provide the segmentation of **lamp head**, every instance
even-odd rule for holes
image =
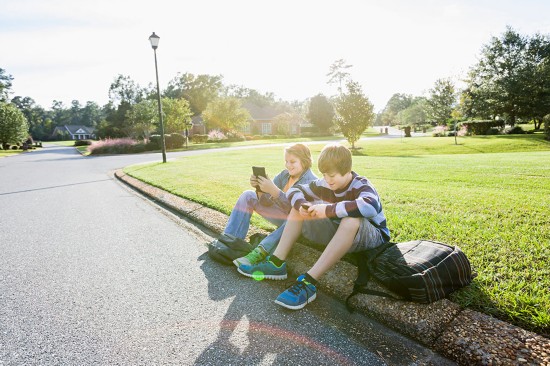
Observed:
[[[156,50],[158,46],[160,38],[160,37],[155,34],[155,32],[153,32],[151,36],[150,35],[149,40],[151,44],[152,48]]]

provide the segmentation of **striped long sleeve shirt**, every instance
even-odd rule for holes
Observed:
[[[345,189],[338,191],[331,190],[325,180],[321,178],[306,184],[296,185],[287,191],[287,196],[292,206],[298,210],[301,204],[307,201],[321,201],[328,205],[326,209],[326,217],[331,218],[358,217],[365,217],[379,230],[382,236],[386,241],[390,241],[390,232],[387,226],[387,221],[385,217],[379,195],[373,185],[367,178],[363,177],[352,171],[352,179],[349,185]]]

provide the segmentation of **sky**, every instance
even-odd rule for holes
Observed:
[[[160,87],[162,91],[178,73],[222,75],[225,86],[233,84],[275,94],[276,99],[301,101],[320,93],[329,96],[336,94],[336,87],[327,84],[330,65],[342,58],[351,66],[348,70],[352,79],[361,85],[364,93],[375,106],[375,111],[381,111],[394,93],[404,93],[416,96],[426,95],[437,79],[450,77],[459,87],[469,68],[477,62],[483,45],[504,32],[507,25],[523,35],[550,34],[550,0],[499,1],[477,0],[379,0],[192,0],[167,1],[117,0],[76,1],[72,0],[0,0],[0,67],[13,77],[12,96],[28,96],[48,110],[55,99],[69,106],[72,100],[97,102],[100,106],[107,103],[109,86],[119,74],[128,76],[143,87],[155,82],[154,54],[148,39],[153,31],[161,38],[157,52]]]

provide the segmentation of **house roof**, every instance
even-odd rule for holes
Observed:
[[[95,128],[81,125],[64,125],[63,127],[73,135],[78,134],[91,134],[95,133]]]
[[[278,115],[282,113],[281,111],[271,106],[259,106],[255,104],[249,102],[245,102],[242,107],[248,110],[250,114],[252,119],[257,121],[262,120],[272,120]]]

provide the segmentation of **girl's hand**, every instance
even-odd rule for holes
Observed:
[[[278,197],[280,189],[268,178],[258,176],[257,179],[258,184],[262,192],[268,193],[273,197]]]
[[[251,175],[250,180],[250,185],[254,188],[258,187],[259,185],[259,183],[255,175]]]

